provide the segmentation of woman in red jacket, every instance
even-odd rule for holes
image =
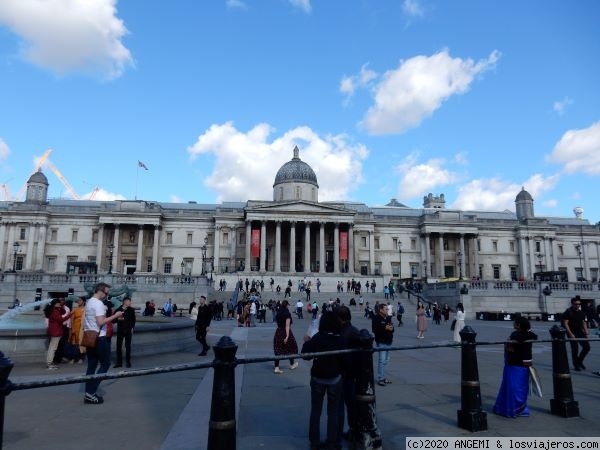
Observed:
[[[48,334],[50,339],[46,359],[47,369],[52,370],[58,369],[57,365],[53,364],[53,360],[60,340],[63,335],[63,322],[69,318],[72,313],[65,315],[59,299],[53,299],[51,303],[51,312],[48,321]]]

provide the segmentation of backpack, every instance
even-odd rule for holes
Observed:
[[[307,306],[307,309],[310,313],[312,310],[312,305],[310,302]]]

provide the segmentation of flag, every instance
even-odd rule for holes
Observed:
[[[138,160],[138,167],[140,167],[146,170],[148,170],[148,168],[142,161]]]

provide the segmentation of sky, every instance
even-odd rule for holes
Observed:
[[[392,197],[410,207],[421,208],[426,194],[445,195],[447,209],[515,211],[514,199],[523,186],[533,195],[536,216],[574,217],[573,207],[583,207],[583,217],[596,224],[600,219],[600,3],[595,0],[470,1],[400,0],[179,0],[175,3],[155,0],[0,0],[0,186],[0,199],[15,198],[45,151],[53,149],[42,169],[49,179],[49,198],[73,196],[51,168],[58,170],[81,198],[112,199],[207,203],[272,199],[272,185],[278,168],[292,158],[294,145],[318,176],[320,201],[359,201],[371,206],[385,205]]]

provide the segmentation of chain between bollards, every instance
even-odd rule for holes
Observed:
[[[476,333],[470,326],[465,326],[460,332],[462,346],[461,349],[461,409],[457,411],[458,426],[471,432],[484,431],[488,430],[487,423],[487,413],[482,410],[481,394],[475,341]]]

